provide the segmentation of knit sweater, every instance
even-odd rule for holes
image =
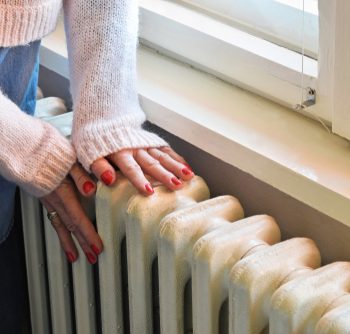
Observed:
[[[58,186],[76,159],[75,153],[87,171],[96,159],[126,148],[157,147],[168,144],[157,136],[142,129],[141,126],[146,117],[140,107],[136,87],[136,57],[138,22],[138,11],[137,0],[63,0],[70,69],[71,87],[74,109],[72,140],[73,146],[49,124],[24,114],[0,92],[0,173],[8,179],[15,182],[36,196],[42,196],[49,193]],[[54,30],[62,4],[60,0],[0,0],[0,47],[8,47],[22,45],[41,38]],[[25,145],[25,150],[17,149]]]

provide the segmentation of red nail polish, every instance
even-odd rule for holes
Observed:
[[[69,262],[72,263],[76,260],[75,255],[74,257],[73,253],[69,252],[66,252],[66,256]]]
[[[154,193],[154,189],[152,188],[151,183],[150,185],[149,183],[145,185],[145,188],[148,193],[153,194]]]
[[[187,167],[182,169],[182,173],[187,176],[187,175],[191,175],[193,173],[191,169]]]
[[[100,250],[94,245],[91,245],[91,248],[96,255],[99,255],[100,254]]]
[[[175,177],[174,176],[171,180],[172,183],[177,186],[181,185],[183,183],[177,178]]]
[[[91,253],[86,253],[87,258],[90,264],[95,264],[97,260],[95,256],[96,255],[94,255]]]
[[[108,170],[101,174],[101,178],[103,182],[107,185],[108,185],[112,184],[113,180],[113,175],[112,171]]]
[[[83,190],[86,194],[90,193],[93,188],[94,188],[94,184],[92,182],[88,181],[86,181],[83,185]]]
[[[192,172],[193,172],[193,170],[190,165],[189,165],[186,163],[183,164]]]

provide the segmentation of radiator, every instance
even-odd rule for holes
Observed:
[[[350,334],[350,262],[337,262],[321,267],[321,257],[316,244],[308,238],[298,238],[282,241],[278,224],[273,217],[262,215],[245,218],[239,200],[229,195],[211,198],[205,181],[198,175],[177,192],[170,192],[163,186],[154,182],[155,195],[148,197],[140,196],[127,180],[121,176],[112,189],[99,183],[95,201],[85,204],[104,243],[104,252],[99,256],[98,265],[90,266],[82,253],[78,261],[72,265],[67,262],[56,235],[38,201],[23,192],[21,198],[32,330],[32,334],[93,334],[97,333],[168,334],[196,333],[271,334]]]

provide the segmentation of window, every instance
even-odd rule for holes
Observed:
[[[345,0],[217,0],[140,0],[141,16],[141,26],[140,33],[141,43],[158,51],[248,90],[273,100],[292,109],[323,120],[332,125],[333,131],[350,139],[350,100],[346,97],[350,86],[350,50],[346,36],[350,33],[350,21],[346,16],[350,11],[350,2]],[[303,101],[313,98],[310,89],[316,92],[316,104],[305,109],[295,108]]]
[[[305,54],[317,59],[318,47],[318,0],[215,0],[173,0],[173,2],[181,3],[208,14],[249,33],[267,40],[271,42],[299,52],[304,48]]]

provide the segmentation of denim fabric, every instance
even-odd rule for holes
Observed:
[[[36,93],[38,78],[39,67],[38,54],[40,41],[36,41],[28,45],[9,48],[0,48],[0,88],[3,94],[4,94],[25,112],[32,115],[34,113],[36,100]],[[6,239],[10,231],[13,219],[16,185],[4,179],[0,176],[0,243]],[[20,149],[26,149],[22,147]]]

